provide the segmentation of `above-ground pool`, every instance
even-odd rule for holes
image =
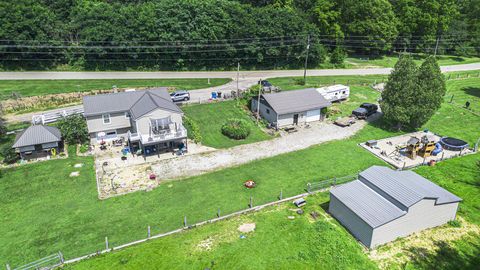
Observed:
[[[452,151],[460,151],[468,147],[468,143],[462,140],[450,137],[444,137],[440,139],[440,142],[444,149]]]

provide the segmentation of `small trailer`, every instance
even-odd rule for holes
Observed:
[[[337,85],[328,86],[324,87],[315,89],[326,99],[332,102],[346,99],[349,97],[350,89],[349,87],[344,85],[339,84]]]

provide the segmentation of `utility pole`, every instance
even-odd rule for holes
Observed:
[[[441,38],[437,37],[435,49],[434,54],[434,56],[436,56],[439,42],[439,39]]]
[[[258,94],[257,105],[257,115],[256,120],[258,126],[259,121],[259,117],[260,101],[260,97],[262,89],[262,79],[260,79],[259,84],[260,87],[259,88]]]
[[[237,62],[237,83],[236,81],[237,89],[237,100],[239,97],[239,76],[240,64],[241,63]]]
[[[304,72],[304,82],[306,85],[306,76],[308,60],[310,45],[310,35],[308,35],[307,40],[306,55],[305,59]]]

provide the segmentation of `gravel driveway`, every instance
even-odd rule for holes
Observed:
[[[196,155],[192,155],[163,161],[160,163],[152,165],[152,169],[161,180],[181,178],[198,175],[209,172],[250,162],[257,159],[261,159],[307,148],[314,145],[329,141],[343,139],[351,136],[364,127],[366,123],[365,121],[360,121],[349,127],[339,127],[333,124],[323,122],[312,124],[310,128],[301,128],[298,132],[285,135],[275,139],[224,149]]]

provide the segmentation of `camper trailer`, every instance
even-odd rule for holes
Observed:
[[[334,85],[315,89],[320,93],[320,94],[324,96],[325,99],[332,102],[346,99],[349,97],[350,89],[348,86],[337,84],[339,85]]]

